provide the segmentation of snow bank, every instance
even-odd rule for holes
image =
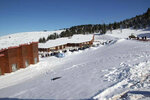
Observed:
[[[143,62],[138,64],[133,67],[128,66],[130,65],[126,65],[126,67],[115,69],[108,74],[105,75],[108,81],[117,81],[121,80],[121,81],[106,89],[102,92],[93,98],[94,99],[105,100],[110,99],[115,100],[122,99],[124,100],[125,98],[129,100],[145,98],[145,95],[148,95],[144,92],[146,91],[140,91],[143,90],[149,87],[150,75],[150,61],[146,62]],[[121,92],[120,87],[123,91],[124,89],[124,92],[119,94],[115,94],[117,93],[116,91],[120,90]],[[134,92],[134,93],[132,92],[133,90]],[[150,96],[150,91],[149,94]],[[148,91],[147,92],[148,94]]]

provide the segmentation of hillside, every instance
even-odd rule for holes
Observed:
[[[150,0],[0,0],[0,100],[150,100]]]
[[[139,37],[147,36],[145,37],[150,38],[150,28],[142,29],[137,29],[139,30],[131,28],[127,28],[125,29],[118,29],[110,31],[107,31],[106,34],[112,36],[120,38],[127,38],[132,34]]]
[[[143,29],[143,28],[145,29],[146,27],[150,27],[150,8],[148,8],[148,9],[144,14],[138,15],[135,17],[129,18],[119,22],[117,22],[106,24],[105,23],[101,24],[93,24],[83,25],[73,26],[69,28],[65,29],[67,30],[63,32],[61,32],[60,37],[64,37],[71,36],[75,34],[86,34],[97,33],[104,34],[108,31],[111,31],[117,29],[124,29],[128,28],[139,29]]]
[[[58,31],[49,31],[45,32],[41,31],[40,33],[40,31],[36,32],[28,32],[16,33],[4,36],[1,36],[0,39],[0,49],[7,48],[11,46],[19,46],[17,45],[26,43],[39,41],[39,39],[43,37],[46,38],[50,35],[54,34],[55,33],[59,34],[64,31],[66,30],[60,30]],[[145,29],[137,29],[139,30],[131,28],[127,28],[125,29],[116,29],[111,31],[107,31],[106,34],[112,36],[119,38],[128,38],[128,36],[131,36],[129,35],[134,34],[136,36],[148,36],[146,37],[150,38],[149,31],[150,29],[149,28]],[[46,42],[52,41],[56,42],[55,41],[55,39],[52,39],[54,40],[50,40]],[[45,45],[45,43],[40,43],[40,45]],[[62,39],[64,38],[60,38],[56,39],[58,41],[60,40],[58,39]],[[84,38],[84,35],[82,35],[83,37]],[[81,35],[79,34],[76,35],[80,35],[79,36]],[[96,32],[95,34],[97,34]],[[64,40],[63,42],[65,42]],[[53,44],[54,46],[54,43]]]
[[[74,26],[70,28],[65,30],[40,32],[26,32],[18,33],[0,37],[0,49],[7,48],[11,46],[17,46],[21,44],[39,41],[40,38],[46,40],[39,43],[39,48],[46,48],[68,43],[77,43],[91,40],[94,33],[95,37],[95,45],[87,49],[71,52],[72,51],[67,51],[64,58],[58,58],[54,56],[47,57],[43,58],[40,55],[40,62],[23,69],[18,70],[14,72],[0,76],[0,100],[9,99],[88,99],[111,100],[150,100],[150,72],[150,41],[144,41],[126,39],[132,34],[136,36],[141,37],[145,36],[150,40],[149,15],[150,9],[145,13],[124,21],[107,25],[106,24],[100,25],[88,25]]]
[[[31,42],[35,42],[39,41],[40,38],[43,37],[47,38],[50,34],[57,33],[59,34],[63,31],[65,30],[59,30],[57,31],[49,31],[45,32],[41,31],[35,32],[28,32],[16,33],[4,36],[1,36],[0,39],[0,49],[4,48],[8,48],[10,46],[19,46],[17,45],[27,43]]]
[[[49,57],[45,58],[40,58],[40,62],[38,64],[32,65],[24,69],[19,70],[3,76],[0,76],[0,100],[7,99],[52,99],[96,99],[105,100],[119,98],[123,100],[126,99],[130,100],[137,99],[149,99],[149,92],[150,88],[149,85],[150,76],[149,78],[150,66],[150,51],[149,53],[150,47],[150,43],[141,41],[131,40],[127,40],[126,37],[132,33],[136,35],[150,34],[149,30],[124,29],[121,31],[117,29],[102,35],[95,35],[95,40],[102,43],[97,47],[92,47],[88,49],[74,52],[67,52],[64,58]],[[10,38],[11,41],[19,39],[20,36],[25,37],[25,36],[17,34],[13,34],[13,38]],[[4,43],[5,39],[1,39],[1,43]],[[59,79],[53,81],[52,79],[58,77]],[[29,42],[26,39],[22,42]],[[31,39],[31,35],[26,35]]]

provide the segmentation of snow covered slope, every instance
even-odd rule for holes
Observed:
[[[137,29],[132,29],[128,28],[130,29],[119,29],[113,30],[111,31],[113,32],[109,31],[105,34],[109,34],[108,35],[120,38],[128,38],[128,36],[130,36],[132,34],[136,36],[141,36],[139,37],[144,36],[148,36],[146,37],[150,38],[150,28],[145,29],[141,29],[135,30]]]
[[[1,36],[0,39],[0,49],[9,47],[10,46],[18,46],[20,44],[32,42],[36,42],[41,38],[45,37],[45,38],[49,37],[47,36],[56,32],[58,34],[59,34],[63,31],[65,30],[60,30],[58,31],[49,31],[45,32],[41,31],[40,33],[40,31],[36,32],[27,32],[12,34],[4,36]]]
[[[87,99],[114,100],[121,99],[125,100],[150,99],[150,42],[146,42],[133,40],[127,40],[122,37],[126,37],[124,32],[122,36],[117,33],[111,34],[107,33],[106,35],[96,35],[95,40],[107,43],[104,45],[100,45],[97,47],[92,47],[88,49],[76,52],[70,53],[72,52],[67,52],[65,57],[63,58],[50,57],[44,58],[40,58],[40,62],[38,64],[32,65],[27,68],[23,69],[17,71],[0,77],[0,98],[4,99],[5,98],[9,98],[32,99]],[[140,33],[134,33],[137,34],[143,34],[146,32],[141,30]],[[131,29],[124,29],[129,31]],[[51,80],[55,78],[57,80]],[[147,33],[150,33],[148,30]]]

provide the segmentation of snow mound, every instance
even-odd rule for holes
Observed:
[[[122,66],[120,68],[114,69],[104,76],[105,77],[107,81],[114,82],[112,81],[118,82],[103,91],[99,94],[97,96],[93,97],[94,99],[105,100],[109,99],[116,100],[120,99],[122,100],[126,99],[129,100],[133,100],[133,98],[139,99],[147,97],[147,95],[150,96],[150,92],[148,91],[139,91],[142,90],[145,88],[150,87],[150,82],[149,84],[150,78],[150,61],[146,62],[143,62],[138,64],[133,67],[130,66],[123,63],[119,64]],[[124,92],[118,95],[117,92],[117,91],[120,92],[124,91]]]

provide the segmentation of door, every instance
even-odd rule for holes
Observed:
[[[34,61],[35,65],[37,62],[37,58],[35,56]]]
[[[12,64],[12,72],[16,71],[17,69],[17,64]]]
[[[29,65],[29,63],[27,59],[25,62],[25,66],[28,67]]]

